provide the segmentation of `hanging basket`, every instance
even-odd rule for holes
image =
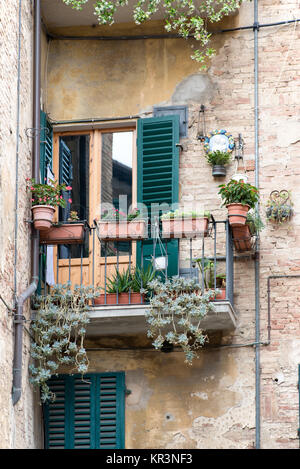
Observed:
[[[36,205],[31,208],[33,219],[34,228],[40,231],[43,231],[48,230],[51,228],[54,215],[55,211],[55,207],[48,205]]]

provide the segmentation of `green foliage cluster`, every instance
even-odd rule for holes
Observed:
[[[232,156],[231,152],[223,152],[218,150],[214,152],[209,152],[206,156],[207,161],[211,166],[220,165],[225,165],[229,163],[232,157]]]
[[[227,184],[223,184],[219,185],[220,189],[218,193],[223,200],[223,205],[234,203],[240,203],[244,205],[248,205],[252,208],[254,208],[259,199],[259,195],[258,190],[256,187],[242,181],[230,180]]]
[[[148,286],[149,282],[153,280],[155,276],[155,271],[150,263],[147,268],[148,269],[143,269],[137,266],[131,271],[129,268],[123,272],[117,271],[115,273],[112,277],[107,280],[106,293],[126,293],[130,292],[146,293]]]
[[[206,316],[209,311],[215,311],[214,305],[209,301],[217,292],[210,290],[202,294],[200,284],[194,279],[189,279],[176,276],[163,282],[157,277],[148,285],[154,293],[150,300],[150,309],[146,313],[146,319],[149,325],[147,336],[154,339],[153,345],[157,350],[161,349],[164,343],[168,343],[182,348],[185,354],[185,362],[191,365],[193,361],[197,356],[197,350],[203,346],[207,340],[207,336],[203,332],[201,328],[201,321]]]
[[[244,0],[204,0],[200,2],[196,0],[137,0],[132,13],[134,22],[139,25],[152,18],[157,11],[163,12],[165,23],[165,28],[168,33],[174,31],[180,36],[186,39],[191,37],[200,44],[199,49],[196,49],[191,57],[198,62],[204,63],[206,59],[212,57],[215,52],[209,45],[211,35],[208,31],[208,24],[218,22],[224,17],[237,10]],[[128,0],[94,0],[94,10],[100,24],[105,25],[112,25],[114,22],[114,17],[117,10],[128,5]],[[62,0],[65,4],[70,6],[75,9],[80,10],[89,0]],[[206,68],[204,64],[202,68]]]
[[[141,211],[136,208],[132,210],[127,214],[120,210],[115,208],[111,208],[113,209],[105,210],[104,212],[101,216],[101,220],[108,221],[131,221],[135,219],[140,216],[140,212]]]
[[[69,281],[68,283],[54,285],[50,294],[43,296],[37,296],[34,300],[35,316],[31,325],[31,331],[33,336],[33,340],[31,346],[31,356],[34,360],[34,363],[30,365],[31,383],[40,389],[42,402],[55,399],[55,394],[50,392],[47,382],[52,375],[57,373],[59,366],[72,366],[72,369],[83,375],[88,371],[88,360],[84,346],[84,339],[86,332],[86,326],[90,322],[87,314],[89,301],[96,296],[99,296],[99,291],[91,286],[75,286],[72,291]]]
[[[177,210],[168,212],[161,215],[161,220],[177,219],[192,218],[210,218],[210,212],[208,211],[199,212],[193,211],[189,211],[183,212],[182,210],[178,209]]]
[[[27,181],[26,189],[31,192],[32,197],[31,200],[32,206],[41,205],[49,205],[54,207],[58,206],[62,207],[66,207],[66,201],[63,197],[62,192],[71,190],[73,188],[64,184],[60,184],[56,181],[52,181],[48,184],[44,184],[36,183],[34,179],[27,178],[26,183]],[[69,198],[70,203],[73,201]]]
[[[249,226],[250,231],[251,235],[256,235],[264,228],[264,224],[258,212],[252,209],[248,211],[247,216],[246,222]]]
[[[283,191],[275,197],[270,198],[267,202],[266,207],[266,216],[269,221],[275,222],[279,224],[283,223],[289,220],[293,214],[293,205],[290,199],[290,191]]]

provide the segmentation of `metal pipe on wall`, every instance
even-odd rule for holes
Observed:
[[[255,348],[255,388],[256,430],[255,445],[256,449],[260,449],[260,344],[259,346],[260,338],[260,281],[259,277],[260,273],[260,267],[259,252],[260,244],[259,235],[257,236],[255,249],[256,253],[255,262],[255,341],[257,344]],[[254,21],[253,25],[254,37],[254,110],[255,144],[255,185],[259,190],[259,130],[258,123],[259,113],[258,106],[259,106],[258,99],[258,33],[259,29],[258,18],[258,0],[254,0]],[[259,201],[256,206],[256,211],[259,212]]]
[[[24,322],[23,309],[25,301],[36,291],[39,279],[39,232],[32,227],[32,235],[31,246],[32,250],[31,283],[23,293],[17,298],[16,305],[16,313],[14,319],[15,330],[14,351],[13,374],[12,399],[14,406],[19,400],[22,393],[22,363],[23,341],[23,326]],[[33,125],[34,131],[33,142],[32,175],[37,182],[39,179],[40,143],[40,76],[41,44],[41,13],[40,0],[35,0],[34,19],[34,61],[33,94]]]

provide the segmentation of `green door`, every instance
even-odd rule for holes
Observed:
[[[163,213],[175,208],[178,203],[179,193],[179,115],[170,115],[161,117],[141,119],[138,121],[137,136],[137,153],[138,157],[137,166],[137,199],[138,203],[143,203],[147,208],[148,216],[152,223]],[[178,239],[163,241],[163,249],[159,242],[155,242],[153,231],[149,239],[143,242],[143,248],[138,242],[137,257],[137,263],[142,264],[146,269],[151,260],[152,256],[159,257],[165,254],[166,250],[168,257],[168,277],[178,274]]]

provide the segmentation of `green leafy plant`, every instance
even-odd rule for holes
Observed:
[[[247,216],[246,222],[248,225],[252,236],[258,234],[265,226],[260,216],[259,212],[256,211],[252,209],[248,211]]]
[[[74,222],[79,220],[78,214],[77,211],[72,211],[71,210],[70,215],[68,219],[68,221],[72,221]]]
[[[228,164],[231,160],[232,156],[231,152],[223,152],[218,150],[214,152],[209,152],[206,156],[207,162],[212,166],[219,165],[223,165],[221,166]]]
[[[129,269],[128,269],[123,272],[116,270],[115,274],[111,277],[107,279],[106,292],[109,293],[125,293],[129,292],[130,289],[132,284],[132,275]]]
[[[134,22],[139,25],[150,19],[158,11],[163,11],[165,22],[165,28],[167,32],[176,31],[180,37],[185,39],[192,38],[198,42],[200,48],[195,50],[191,58],[201,63],[215,54],[215,50],[209,47],[209,43],[211,35],[208,31],[208,24],[218,22],[224,17],[237,10],[240,6],[243,0],[218,0],[214,2],[207,0],[200,2],[196,0],[137,0],[132,13]],[[118,9],[128,5],[128,0],[94,0],[94,8],[99,24],[110,25],[114,24],[114,16]],[[80,10],[89,0],[62,0],[65,4],[70,6],[75,9]],[[204,64],[201,68],[207,68]]]
[[[155,276],[155,272],[153,268],[152,264],[149,264],[146,270],[138,266],[132,269],[127,269],[123,272],[118,271],[116,270],[115,274],[107,280],[106,293],[128,293],[129,291],[134,292],[142,293],[146,293],[148,286],[149,282],[153,280]]]
[[[210,212],[208,211],[198,212],[194,211],[190,211],[184,212],[178,209],[177,210],[168,212],[161,215],[161,220],[165,220],[179,218],[210,218]]]
[[[31,345],[31,356],[34,360],[34,364],[30,364],[31,383],[40,389],[42,402],[55,399],[55,394],[50,392],[47,382],[52,375],[57,373],[59,366],[72,366],[72,371],[74,370],[83,375],[88,371],[88,360],[84,346],[84,340],[86,332],[86,327],[89,322],[88,313],[88,306],[89,300],[99,295],[98,289],[91,286],[86,287],[82,286],[75,286],[73,290],[69,281],[68,283],[54,285],[48,295],[35,297],[34,302],[35,316],[31,324],[31,330],[33,337],[33,341]]]
[[[227,184],[223,184],[219,185],[220,189],[218,193],[221,197],[223,201],[223,205],[227,205],[233,203],[240,203],[243,205],[248,205],[252,208],[254,208],[259,199],[259,193],[256,187],[242,181],[230,180]]]
[[[201,278],[203,276],[204,285],[205,289],[214,289],[215,283],[215,277],[214,273],[217,268],[217,262],[215,267],[215,264],[213,260],[204,257],[202,262],[202,257],[200,258],[195,258],[194,261],[197,265],[201,274]],[[220,273],[216,273],[216,288],[223,288],[226,284],[226,274]]]
[[[72,190],[72,186],[67,186],[64,184],[60,184],[56,181],[49,181],[49,184],[44,184],[36,183],[34,179],[27,178],[27,185],[26,190],[31,191],[32,199],[31,197],[32,206],[43,205],[49,205],[54,207],[58,206],[62,207],[66,207],[66,201],[63,197],[62,192]],[[69,198],[68,200],[71,204],[73,200]]]
[[[115,208],[111,208],[113,209],[105,210],[104,212],[101,216],[101,220],[108,221],[131,221],[135,219],[140,216],[140,211],[136,207],[127,214],[126,213]]]
[[[185,362],[191,365],[193,361],[197,356],[197,350],[201,348],[207,340],[207,336],[203,332],[201,325],[202,319],[207,315],[209,311],[215,311],[214,305],[211,303],[210,298],[215,295],[215,291],[210,290],[202,294],[201,289],[201,285],[194,279],[183,278],[176,276],[168,279],[164,282],[157,278],[150,282],[149,287],[153,290],[153,295],[150,300],[150,309],[146,313],[146,320],[149,326],[147,334],[149,338],[154,339],[153,346],[158,350],[162,349],[163,344],[168,343],[174,346],[180,346],[185,354]]]
[[[283,223],[289,220],[293,214],[293,205],[291,201],[290,196],[291,195],[289,191],[284,190],[280,192],[275,191],[271,195],[267,202],[266,207],[266,218],[270,221],[275,222],[279,224]]]

